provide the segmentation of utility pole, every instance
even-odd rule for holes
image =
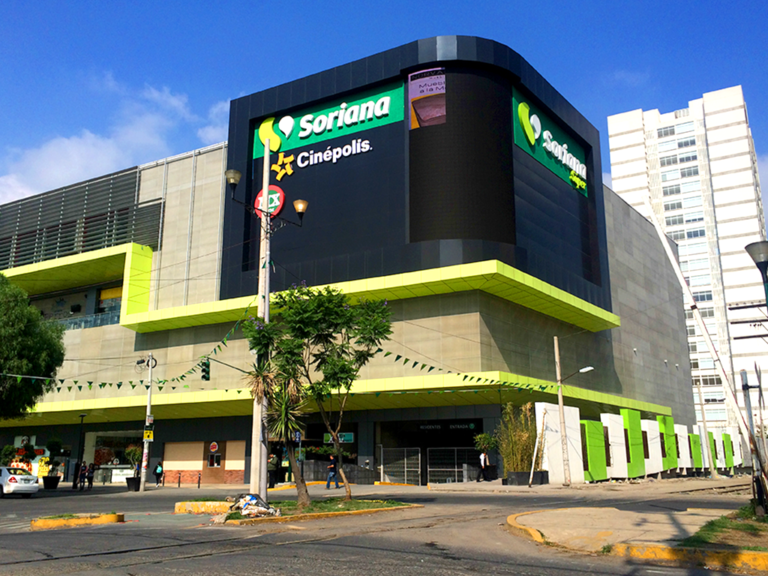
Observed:
[[[554,349],[555,359],[556,377],[558,388],[558,404],[560,424],[562,455],[564,477],[563,486],[570,486],[571,482],[567,438],[564,409],[563,390],[562,391],[563,384],[561,372],[559,345],[558,337],[554,335]]]
[[[269,318],[270,284],[269,280],[270,252],[270,225],[269,200],[269,158],[270,154],[269,139],[266,139],[264,145],[262,185],[260,233],[259,279],[257,299],[258,308],[257,313],[268,324]],[[267,409],[266,396],[260,400],[254,396],[251,450],[249,493],[257,494],[266,501],[267,497],[267,452],[268,434],[265,422]]]
[[[145,428],[151,424],[152,424],[151,419],[152,384],[154,361],[153,354],[150,352],[147,359],[147,363],[149,370],[149,384],[147,392],[147,403],[145,423]],[[140,492],[144,492],[145,488],[148,464],[150,447],[151,440],[147,439],[145,433],[145,438],[143,444],[143,452],[141,469]]]

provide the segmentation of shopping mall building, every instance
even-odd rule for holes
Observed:
[[[124,447],[141,441],[149,379],[144,358],[154,355],[152,463],[162,458],[171,480],[214,482],[248,482],[253,402],[239,371],[213,361],[209,382],[195,368],[205,355],[245,370],[253,363],[238,323],[256,311],[259,221],[247,210],[261,188],[265,139],[270,138],[271,199],[286,206],[278,216],[295,221],[291,201],[309,201],[302,227],[284,226],[272,236],[271,287],[276,292],[296,283],[340,288],[351,298],[386,298],[393,312],[393,335],[354,385],[343,430],[349,433],[345,449],[363,466],[378,466],[383,449],[412,448],[422,482],[443,478],[437,448],[471,448],[475,433],[495,430],[503,403],[557,402],[553,336],[559,336],[563,378],[588,365],[595,370],[568,378],[564,403],[579,409],[580,419],[600,421],[600,415],[633,411],[645,418],[670,417],[683,426],[695,423],[682,293],[652,225],[603,184],[598,130],[516,52],[496,42],[472,37],[446,36],[422,40],[231,101],[228,142],[125,170],[0,206],[0,270],[25,290],[46,317],[66,323],[66,358],[53,388],[26,419],[0,422],[0,446],[28,436],[38,447],[57,435],[76,458],[83,443],[84,459],[113,471],[113,479],[125,473]],[[323,445],[325,428],[310,406],[303,445]],[[228,168],[243,173],[233,197],[223,174]]]

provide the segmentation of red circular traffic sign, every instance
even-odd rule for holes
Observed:
[[[267,210],[271,218],[273,218],[279,214],[283,207],[285,202],[285,193],[281,188],[275,185],[270,185],[268,198],[269,202]],[[262,211],[260,209],[263,193],[263,188],[257,195],[254,204],[255,212],[261,219],[262,215]]]

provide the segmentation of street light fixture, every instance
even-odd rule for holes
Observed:
[[[257,301],[258,305],[258,314],[267,324],[269,321],[270,287],[269,271],[271,235],[286,224],[291,224],[299,227],[303,226],[303,219],[308,207],[308,201],[299,199],[294,201],[293,205],[298,217],[298,223],[277,216],[278,222],[272,221],[276,216],[269,213],[269,138],[264,143],[262,191],[261,207],[251,206],[239,201],[235,197],[235,190],[243,175],[237,170],[231,169],[225,170],[225,176],[230,188],[232,200],[244,206],[249,213],[259,215],[261,219],[260,234],[259,278]],[[266,413],[266,399],[260,401],[254,396],[249,490],[251,494],[259,494],[265,501],[267,497],[267,436],[264,421]]]

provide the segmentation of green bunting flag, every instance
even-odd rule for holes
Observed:
[[[82,386],[80,385],[77,386],[78,390],[78,391],[82,391]]]
[[[384,356],[385,357],[386,357],[392,354],[392,352],[386,352]]]
[[[92,388],[92,384],[89,383],[88,385],[88,389],[91,390]]]
[[[118,382],[116,385],[118,389],[120,389],[123,383],[122,382]]]
[[[45,385],[48,386],[50,383],[51,379],[46,379],[45,381]]]
[[[145,385],[145,389],[148,390],[149,390],[150,386],[151,385]]]
[[[424,367],[425,369],[427,365],[423,363],[422,362],[420,370],[424,370]]]
[[[20,384],[22,380],[22,376],[17,376],[17,384]]]
[[[63,385],[65,383],[65,379],[60,379],[59,382]]]
[[[383,351],[383,349],[381,348],[377,348],[376,352],[377,354]]]
[[[61,391],[61,387],[57,387],[56,389],[57,393]]]
[[[106,383],[101,383],[98,385],[100,389],[103,389],[106,385]]]
[[[162,391],[164,387],[162,386],[158,386],[159,391],[162,392]]]
[[[69,392],[73,391],[72,390],[72,386],[69,386],[67,387]]]
[[[419,363],[417,362],[419,361],[414,361],[412,367],[413,368],[417,367]]]
[[[402,357],[401,355],[397,355],[395,361],[395,362],[399,362],[399,361]]]
[[[172,386],[171,389],[174,390],[177,388],[174,386]]]

